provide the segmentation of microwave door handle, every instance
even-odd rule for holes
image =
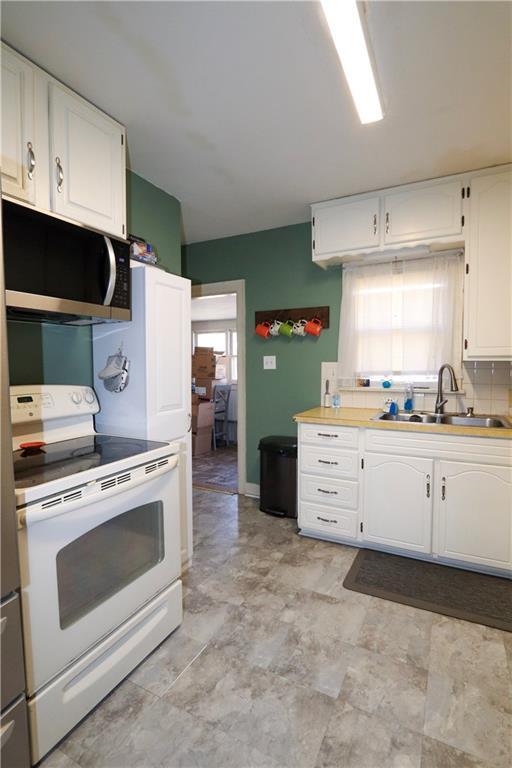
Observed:
[[[109,262],[109,266],[110,270],[109,279],[103,303],[104,305],[109,306],[111,303],[115,288],[117,275],[115,254],[112,243],[109,237],[103,236],[106,244]]]

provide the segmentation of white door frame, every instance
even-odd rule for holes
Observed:
[[[237,334],[238,356],[237,402],[237,459],[238,481],[238,494],[245,494],[246,490],[246,363],[245,340],[245,279],[196,285],[192,285],[192,298],[230,293],[236,294],[237,310],[236,324]]]

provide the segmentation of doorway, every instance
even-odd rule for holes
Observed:
[[[224,282],[192,286],[191,336],[193,353],[196,348],[213,349],[215,356],[215,378],[209,383],[196,379],[201,386],[196,387],[196,413],[203,412],[203,416],[196,418],[197,430],[193,435],[193,456],[192,461],[193,483],[195,487],[233,494],[237,493],[244,494],[246,485],[245,452],[246,417],[245,398],[245,280]],[[207,415],[211,416],[212,424],[208,422]]]

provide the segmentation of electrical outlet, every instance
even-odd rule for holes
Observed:
[[[276,368],[276,358],[275,354],[270,356],[263,356],[263,366],[264,370],[275,370]]]

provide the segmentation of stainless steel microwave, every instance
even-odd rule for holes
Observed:
[[[7,313],[13,319],[49,321],[76,325],[131,320],[131,302],[129,244],[54,216],[45,214],[24,205],[4,200],[2,204],[5,279]]]

